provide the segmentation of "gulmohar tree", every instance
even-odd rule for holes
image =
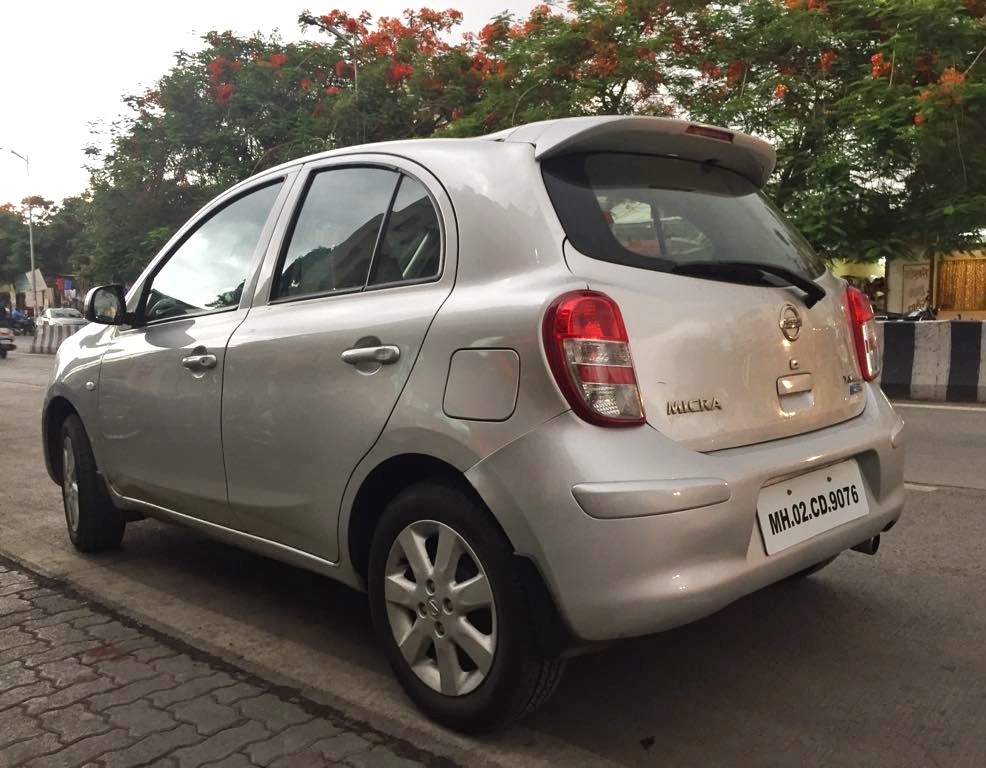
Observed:
[[[913,249],[944,250],[981,240],[986,227],[986,4],[981,0],[574,0],[563,7],[543,3],[523,17],[500,15],[476,32],[460,32],[462,13],[424,8],[374,20],[369,13],[301,13],[298,24],[312,37],[289,43],[274,35],[237,36],[229,32],[210,32],[200,52],[176,54],[175,64],[150,91],[125,98],[128,113],[109,130],[105,154],[91,147],[92,179],[86,196],[65,202],[38,230],[50,229],[50,253],[71,252],[76,268],[96,279],[131,280],[169,235],[207,199],[239,179],[307,153],[365,142],[413,137],[478,135],[534,120],[575,115],[634,114],[680,116],[760,134],[778,147],[778,167],[768,191],[824,255],[865,260],[898,256]],[[18,225],[0,219],[0,254]]]

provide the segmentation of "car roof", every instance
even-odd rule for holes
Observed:
[[[459,139],[437,138],[408,139],[357,145],[325,151],[290,161],[258,175],[263,176],[284,171],[304,163],[340,156],[373,153],[396,154],[412,159],[424,149],[434,150],[440,143],[442,150],[468,153],[479,149],[478,142],[489,148],[489,142],[533,145],[535,161],[580,152],[607,151],[665,155],[714,164],[739,173],[761,188],[766,183],[775,167],[776,155],[773,146],[762,140],[740,132],[677,119],[641,116],[599,116],[565,118],[531,123],[480,137]]]

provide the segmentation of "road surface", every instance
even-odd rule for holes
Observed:
[[[0,366],[0,439],[6,488],[0,499],[0,553],[64,583],[118,612],[305,699],[335,708],[371,728],[462,765],[609,765],[652,766],[758,765],[986,766],[986,609],[986,410],[903,408],[911,454],[907,511],[874,558],[850,552],[809,580],[778,585],[737,603],[713,617],[663,635],[620,643],[601,653],[574,659],[556,697],[536,716],[493,735],[475,739],[449,733],[424,721],[404,698],[375,645],[363,596],[328,580],[152,521],[129,526],[122,551],[90,559],[74,552],[65,535],[59,493],[44,472],[40,452],[39,411],[51,358],[17,353]]]

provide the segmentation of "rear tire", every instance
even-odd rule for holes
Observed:
[[[511,547],[484,507],[467,493],[449,485],[427,482],[408,488],[389,503],[376,529],[371,546],[368,574],[370,607],[375,630],[399,682],[416,705],[435,721],[461,732],[482,731],[532,713],[551,696],[561,678],[566,663],[561,659],[546,659],[536,651],[530,628],[529,608],[521,581],[513,566]]]
[[[72,413],[63,422],[61,433],[62,465],[62,497],[69,537],[78,550],[88,553],[119,547],[124,534],[126,523],[124,516],[112,503],[103,478],[98,472],[90,443],[80,418]]]

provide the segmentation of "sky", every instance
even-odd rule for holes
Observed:
[[[296,18],[304,9],[320,15],[336,7],[354,14],[366,9],[376,17],[399,15],[406,7],[456,8],[464,13],[463,30],[478,30],[493,16],[505,10],[525,15],[537,0],[328,0],[319,5],[320,0],[169,0],[163,3],[62,0],[19,2],[0,0],[0,51],[4,64],[0,79],[0,205],[36,194],[57,201],[85,190],[88,181],[83,148],[92,141],[92,125],[107,125],[126,112],[121,97],[150,87],[173,66],[175,51],[201,49],[201,36],[211,30],[231,30],[241,35],[278,30],[285,39],[301,38]],[[9,153],[9,148],[30,158],[30,179],[26,174],[26,164]]]

